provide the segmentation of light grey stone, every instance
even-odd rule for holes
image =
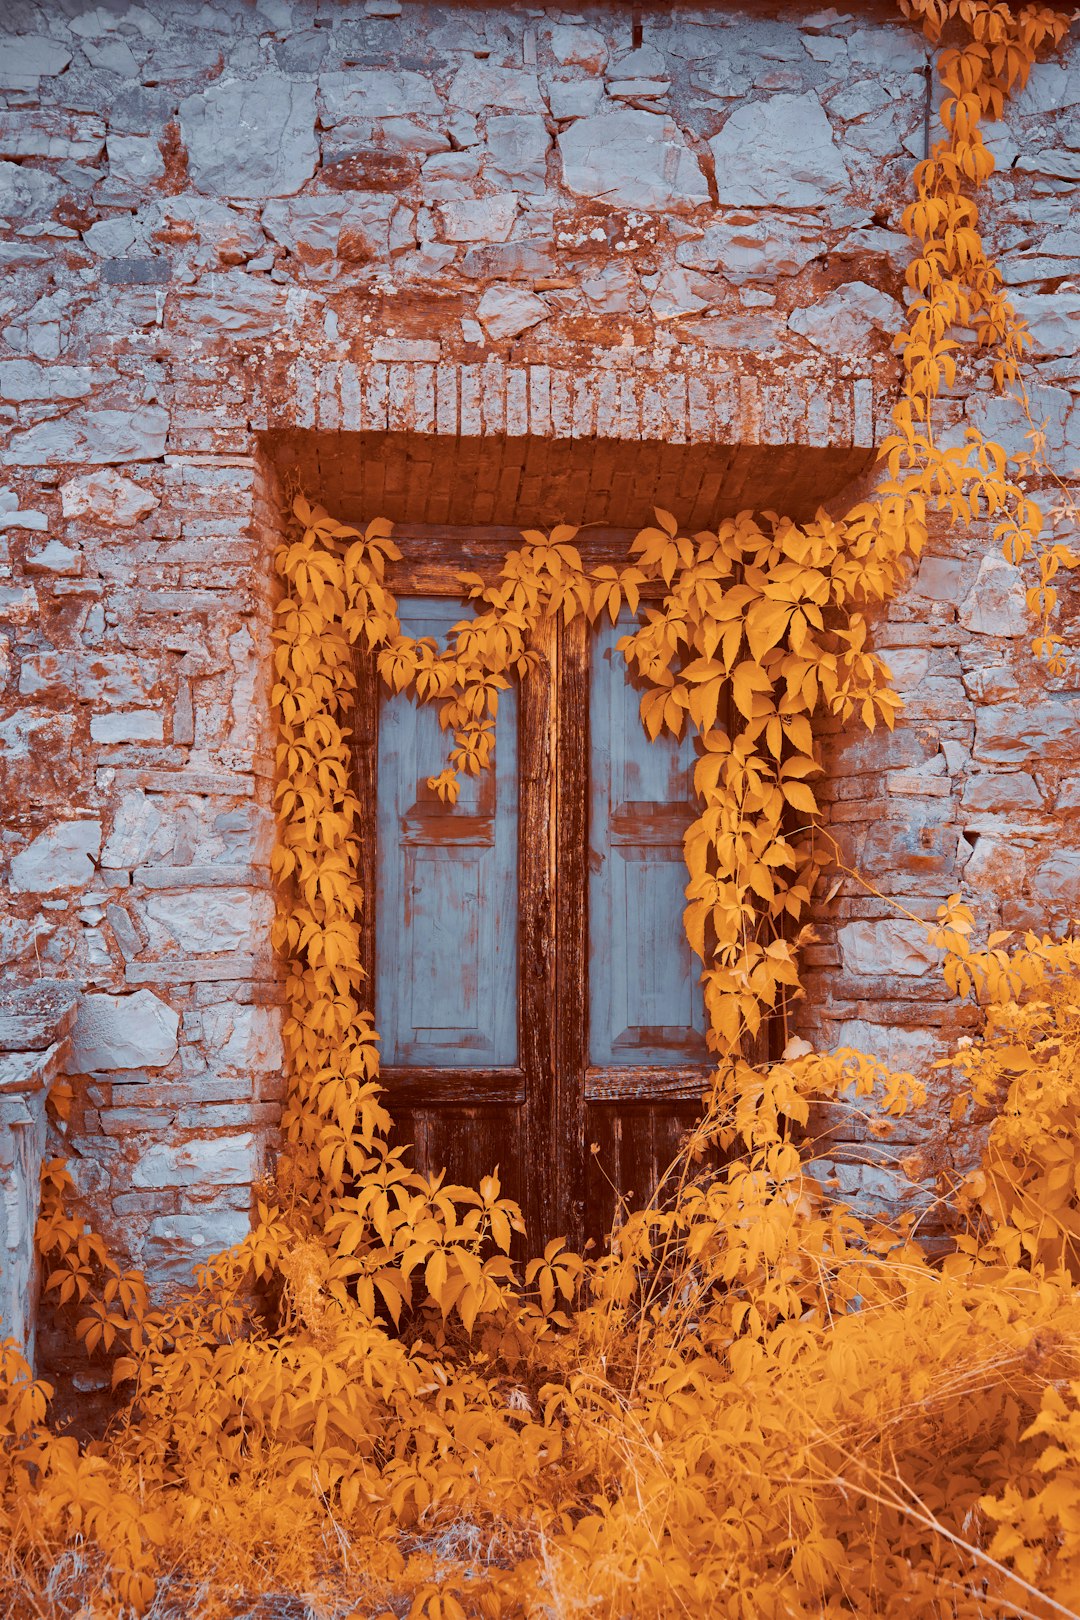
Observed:
[[[846,67],[849,57],[846,41],[830,35],[822,35],[806,34],[803,39],[804,48],[814,61],[836,66],[840,72]]]
[[[535,114],[490,115],[486,124],[486,141],[489,154],[485,169],[507,177],[514,190],[529,193],[540,193],[546,189],[546,169],[550,140],[543,118]]]
[[[68,160],[73,163],[92,161],[100,155],[105,146],[105,125],[100,118],[86,114],[67,114],[54,107],[0,112],[0,159],[17,160],[36,157],[53,160]]]
[[[581,279],[581,291],[593,310],[603,313],[621,314],[629,312],[634,294],[639,291],[638,283],[629,266],[624,263],[609,264]]]
[[[451,106],[463,108],[475,113],[485,110],[515,110],[537,112],[545,107],[536,73],[496,66],[481,60],[464,63],[456,73],[449,87],[448,99]]]
[[[12,488],[0,488],[0,531],[15,529],[35,531],[45,530],[48,526],[48,519],[45,513],[32,509],[22,509],[18,494]]]
[[[1065,228],[1047,232],[1033,245],[1030,236],[1021,237],[1020,245],[1001,244],[997,259],[1004,281],[1011,285],[1061,278],[1069,274],[1080,257],[1080,230]]]
[[[101,43],[85,42],[82,47],[90,66],[98,70],[119,75],[125,78],[134,78],[145,55],[145,51],[140,51],[138,58],[127,41],[115,39]]]
[[[961,559],[925,554],[921,560],[911,587],[912,591],[931,600],[956,604],[962,600],[969,586],[971,570]]]
[[[441,103],[429,78],[422,74],[408,71],[397,72],[387,69],[355,69],[348,72],[323,74],[318,83],[323,126],[334,126],[346,120],[363,119],[369,120],[396,119],[426,114],[439,114]]]
[[[680,211],[707,203],[708,187],[696,157],[687,147],[675,123],[668,116],[627,108],[578,119],[557,136],[566,187],[577,195],[600,199],[613,206],[631,209]]]
[[[30,400],[69,400],[83,398],[92,392],[94,385],[94,374],[90,368],[65,365],[48,365],[26,360],[0,361],[0,399],[18,402]]]
[[[834,1047],[845,1047],[874,1057],[892,1072],[923,1074],[940,1054],[940,1041],[929,1031],[877,1024],[864,1020],[851,1019],[842,1021],[836,1028],[833,1043]]]
[[[36,590],[31,584],[21,586],[0,586],[0,621],[12,625],[31,623],[39,617],[39,603]]]
[[[0,37],[0,88],[36,90],[41,77],[59,75],[72,60],[72,52],[59,42],[40,35],[18,35],[6,34]]]
[[[242,272],[226,272],[200,277],[199,290],[186,299],[185,314],[193,330],[204,336],[223,334],[265,335],[281,325],[286,302],[286,291],[264,277],[255,277]],[[319,259],[314,256],[303,264],[309,276],[317,272]]]
[[[902,327],[904,316],[901,306],[885,292],[864,282],[851,282],[833,290],[814,305],[792,310],[788,323],[790,328],[806,338],[823,352],[838,355],[851,355],[859,352],[873,333],[893,334]]]
[[[496,341],[513,337],[546,319],[551,312],[544,300],[525,288],[508,283],[494,283],[485,292],[478,305],[477,314],[489,339]]]
[[[1080,104],[1080,64],[1072,63],[1067,65],[1051,62],[1039,62],[1031,73],[1025,86],[1012,104],[1015,114],[1026,117],[1057,112]]]
[[[234,1135],[206,1137],[185,1142],[153,1143],[141,1156],[131,1172],[131,1184],[138,1188],[207,1187],[226,1185],[247,1185],[257,1179],[259,1169],[258,1154],[254,1137],[249,1132]]]
[[[590,116],[599,110],[604,98],[604,88],[601,80],[597,78],[583,78],[565,79],[554,77],[545,82],[551,116],[557,121],[563,121]]]
[[[870,976],[924,977],[941,962],[943,956],[939,949],[929,943],[925,929],[918,923],[900,918],[874,922],[862,921],[846,923],[837,930],[846,971],[856,974]]]
[[[1074,763],[1076,755],[1076,740],[1080,732],[1080,698],[1046,698],[1024,703],[1012,702],[981,704],[975,711],[976,723],[974,757],[979,761],[997,764],[1051,763],[1056,761]]]
[[[449,137],[441,130],[431,128],[418,122],[414,119],[402,117],[389,117],[382,120],[379,126],[386,145],[402,152],[427,155],[450,150]]]
[[[91,994],[82,998],[73,1032],[70,1071],[76,1073],[91,1073],[161,1067],[171,1062],[178,1050],[179,1014],[150,990],[144,989],[132,994]]]
[[[146,922],[155,924],[184,951],[199,954],[235,951],[251,947],[261,926],[268,928],[273,904],[271,895],[238,888],[215,888],[202,890],[155,893],[141,903],[140,913]]]
[[[375,195],[359,197],[320,194],[315,196],[270,202],[262,210],[262,225],[271,239],[283,243],[304,265],[309,274],[333,273],[339,260],[352,264],[387,258],[389,251],[389,225],[395,202],[393,197]]]
[[[121,712],[93,715],[90,721],[90,731],[92,740],[106,744],[130,742],[162,742],[164,737],[163,718],[159,712],[144,710],[130,710]]]
[[[104,259],[126,257],[143,244],[137,221],[128,214],[94,222],[82,234],[82,240],[90,251]]]
[[[24,850],[11,858],[11,889],[22,892],[48,893],[83,885],[92,880],[102,841],[102,824],[97,818],[57,823],[38,834]]]
[[[315,86],[270,72],[252,80],[221,79],[180,103],[180,127],[187,151],[192,181],[197,189],[213,195],[256,198],[295,194],[314,173],[320,155],[315,132]]]
[[[173,1214],[153,1217],[148,1231],[152,1238],[164,1243],[177,1244],[193,1255],[200,1253],[207,1255],[231,1248],[243,1241],[250,1231],[250,1217],[244,1212],[227,1208],[211,1208],[196,1214]]]
[[[1017,294],[1012,298],[1017,314],[1027,321],[1033,340],[1032,354],[1037,355],[1059,355],[1074,356],[1080,343],[1080,292],[1063,290],[1047,294]]]
[[[557,24],[552,28],[549,42],[553,55],[560,64],[577,66],[592,74],[600,74],[606,65],[608,54],[607,44],[603,36],[597,29],[586,26],[570,26],[563,24]]]
[[[758,316],[743,315],[711,317],[686,323],[682,329],[703,344],[712,348],[761,353],[779,353],[785,345],[786,331],[778,316],[762,314]]]
[[[1029,633],[1030,621],[1026,606],[1023,580],[1020,570],[999,554],[989,553],[981,559],[977,577],[968,595],[961,605],[958,616],[960,624],[975,634],[1018,638]]]
[[[1015,896],[1022,891],[1027,863],[1024,850],[1010,840],[983,834],[978,839],[963,865],[963,880],[966,887],[978,896]],[[966,840],[960,844],[961,860]]]
[[[437,363],[441,355],[441,345],[438,340],[391,338],[383,337],[375,340],[372,351],[373,360],[379,361],[415,363]]]
[[[846,85],[829,99],[828,108],[830,119],[841,119],[846,124],[891,106],[894,98],[884,84],[875,78],[862,78]],[[849,132],[845,131],[845,139]]]
[[[1030,877],[1031,892],[1045,901],[1054,916],[1080,920],[1080,847],[1057,849],[1035,868]]]
[[[162,178],[165,173],[165,166],[159,143],[152,137],[109,134],[106,145],[110,174],[113,180],[132,187],[146,186]]]
[[[612,99],[636,102],[640,100],[657,101],[667,96],[670,90],[670,82],[666,79],[638,79],[609,79],[606,84],[606,94]]]
[[[59,462],[78,462],[102,464],[156,460],[163,456],[169,427],[169,413],[158,405],[146,405],[130,410],[101,409],[38,424],[13,436],[5,457],[11,465],[46,465]]]
[[[807,264],[829,251],[823,221],[815,215],[804,216],[763,210],[759,212],[734,213],[709,225],[700,239],[681,242],[676,249],[676,258],[680,264],[696,269],[716,271],[737,285],[747,281],[775,281],[778,277],[795,275]]]
[[[217,1006],[206,1007],[200,1014],[202,1041],[216,1071],[234,1069],[245,1074],[253,1072],[276,1072],[285,1061],[281,1035],[281,1013],[277,1008],[250,1006],[230,1002]]]
[[[964,787],[961,803],[962,809],[1005,813],[1009,812],[1041,809],[1042,797],[1034,778],[1027,772],[1006,772],[988,772],[969,777]]]
[[[505,280],[531,280],[554,275],[556,262],[550,241],[522,240],[470,248],[465,254],[462,263],[462,272],[468,279],[480,281]]]
[[[708,142],[714,158],[719,206],[821,207],[849,190],[849,175],[825,112],[815,94],[809,92],[799,95],[776,95],[735,108],[720,132]]]
[[[111,870],[130,870],[137,866],[167,858],[173,847],[174,828],[164,815],[160,796],[129,788],[121,796],[101,858],[102,869]]]
[[[652,44],[645,44],[622,55],[609,64],[607,75],[608,80],[653,79],[667,79],[667,64],[663,53]]]
[[[1058,148],[1044,148],[1040,150],[1019,150],[1012,165],[999,164],[999,168],[1009,166],[1023,172],[1072,181],[1080,180],[1080,152],[1062,150]]]
[[[650,304],[654,317],[659,321],[677,320],[701,311],[717,301],[717,291],[707,277],[675,263],[669,266],[657,276],[650,292]]]
[[[26,560],[26,568],[32,572],[38,572],[60,576],[74,576],[82,573],[83,561],[80,551],[63,544],[60,540],[52,539],[40,550],[28,553]]]
[[[913,255],[914,248],[910,238],[903,233],[875,226],[857,226],[846,234],[831,251],[836,257],[850,257],[866,255],[885,259],[894,271],[903,271]]]
[[[160,505],[159,498],[143,486],[111,469],[95,473],[78,475],[61,486],[62,511],[66,518],[88,517],[103,526],[128,529],[133,527]]]
[[[438,210],[441,221],[441,237],[450,242],[504,242],[509,237],[517,212],[518,205],[515,197],[509,193],[495,196],[443,203]]]
[[[848,34],[847,39],[850,57],[865,72],[873,74],[882,73],[909,74],[913,72],[922,72],[930,58],[930,45],[901,18],[897,16],[894,23],[858,28]]]

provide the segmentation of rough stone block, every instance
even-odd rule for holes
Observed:
[[[603,35],[595,28],[579,25],[573,26],[559,23],[552,28],[549,41],[550,47],[555,58],[561,65],[577,66],[594,75],[603,72],[608,58],[608,49]]]
[[[685,211],[709,202],[708,186],[697,159],[684,142],[675,122],[665,115],[627,108],[578,119],[557,136],[565,185],[576,195],[601,199],[609,206],[631,209]]]
[[[150,136],[110,134],[107,139],[106,148],[111,179],[127,187],[136,188],[153,184],[164,177],[165,167],[159,142]]]
[[[160,505],[159,498],[143,486],[110,469],[97,473],[80,475],[66,482],[60,489],[64,517],[88,517],[104,526],[130,529]]]
[[[103,464],[157,460],[163,456],[169,427],[169,413],[158,405],[146,405],[130,410],[103,409],[87,411],[82,417],[70,416],[40,423],[12,437],[6,456],[10,464],[32,466],[75,462]]]
[[[986,811],[1008,812],[1040,809],[1043,803],[1042,796],[1033,777],[1027,772],[989,772],[969,778],[964,787],[961,803],[963,809]]]
[[[87,114],[70,114],[53,107],[0,112],[0,158],[17,161],[29,158],[64,159],[79,162],[95,159],[103,150],[105,145],[105,125],[101,118]]]
[[[50,77],[62,73],[71,61],[72,53],[64,44],[45,36],[33,34],[6,34],[0,37],[0,89],[13,89],[36,90],[42,77]]]
[[[179,104],[180,125],[192,179],[199,191],[219,196],[255,198],[294,195],[314,173],[320,156],[315,127],[315,85],[269,73],[252,80],[220,79]]]
[[[258,1176],[258,1153],[255,1140],[250,1132],[227,1136],[218,1136],[184,1142],[155,1143],[148,1147],[132,1170],[131,1183],[136,1188],[207,1187],[227,1185],[246,1186]]]
[[[1070,763],[1075,760],[1077,736],[1080,732],[1080,698],[1046,698],[1024,704],[1012,702],[984,704],[976,709],[974,755],[977,760],[993,764],[1048,763],[1057,760]]]
[[[736,107],[722,128],[709,142],[715,165],[719,207],[738,206],[820,208],[844,195],[850,187],[848,172],[825,111],[814,92],[797,95],[775,95]]]
[[[101,848],[102,826],[99,819],[61,822],[43,831],[22,851],[11,859],[11,886],[15,891],[45,893],[84,885],[92,879],[97,858]]]
[[[496,341],[515,336],[546,319],[551,312],[544,300],[520,286],[496,283],[486,290],[477,307],[477,314],[489,339]]]
[[[792,310],[788,323],[791,330],[806,337],[818,349],[834,355],[847,355],[864,349],[871,338],[883,334],[890,338],[903,324],[903,311],[897,301],[879,289],[858,280],[836,288],[814,304]]]
[[[537,74],[493,65],[485,61],[478,60],[465,63],[456,73],[449,87],[448,98],[451,106],[474,111],[481,109],[534,112],[543,105]]]
[[[503,242],[508,238],[517,214],[518,204],[513,195],[504,194],[495,196],[442,203],[439,207],[441,222],[441,235],[445,240],[455,242]]]
[[[80,1004],[72,1038],[71,1073],[104,1072],[115,1069],[143,1069],[160,1067],[172,1061],[178,1049],[179,1014],[151,991],[141,990],[131,995],[96,994],[84,996]]]
[[[253,945],[260,928],[268,931],[273,909],[272,896],[247,889],[216,889],[156,893],[141,903],[140,914],[147,924],[155,924],[184,950],[199,954],[234,951]]]
[[[363,68],[343,73],[325,73],[319,79],[319,98],[323,126],[332,127],[347,119],[380,120],[418,114],[438,114],[441,110],[440,101],[429,78],[418,72]]]
[[[242,1006],[230,1001],[218,1006],[207,1007],[200,1012],[202,1039],[216,1069],[235,1068],[245,1073],[254,1070],[280,1070],[284,1062],[284,1052],[281,1039],[281,1015],[279,1009],[254,1006]]]
[[[870,976],[924,977],[942,960],[942,952],[928,943],[926,931],[917,923],[904,919],[888,919],[876,922],[849,922],[838,929],[838,939],[842,952],[845,969],[851,973]]]
[[[150,1223],[150,1236],[164,1244],[175,1244],[183,1253],[184,1257],[194,1264],[199,1253],[207,1255],[230,1248],[243,1240],[250,1230],[250,1220],[244,1213],[229,1208],[208,1207],[198,1214],[173,1214],[156,1216]]]
[[[159,712],[144,710],[131,710],[121,712],[93,715],[90,722],[90,731],[92,739],[105,744],[116,743],[162,742],[164,738],[164,726],[163,717]]]
[[[977,634],[1006,637],[1018,637],[1030,633],[1031,624],[1026,605],[1023,579],[1020,570],[998,553],[990,553],[982,558],[976,579],[959,610],[959,622],[967,629]]]
[[[1055,851],[1037,865],[1030,875],[1030,886],[1033,894],[1045,903],[1053,920],[1080,920],[1080,848],[1063,848]]]
[[[486,122],[486,140],[488,153],[486,169],[507,179],[513,190],[528,193],[540,193],[546,189],[547,156],[551,143],[544,120],[538,113],[491,115]]]

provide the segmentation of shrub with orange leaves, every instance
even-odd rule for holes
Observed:
[[[907,1222],[858,1216],[827,1196],[809,1129],[814,1101],[852,1099],[879,1129],[923,1100],[923,1087],[858,1053],[808,1054],[760,1069],[745,1060],[745,1038],[799,986],[790,926],[805,915],[817,873],[814,713],[892,724],[898,703],[870,643],[866,610],[898,589],[935,509],[966,525],[988,515],[1013,561],[1039,556],[1037,652],[1058,668],[1052,580],[1073,554],[1041,542],[1041,517],[999,448],[973,433],[961,451],[934,443],[933,402],[953,378],[956,326],[973,326],[999,388],[1014,381],[1025,335],[983,250],[972,193],[994,167],[979,130],[1068,26],[1058,13],[968,0],[901,0],[935,41],[947,26],[961,42],[940,52],[945,137],[915,172],[908,322],[896,341],[905,372],[878,494],[838,519],[743,514],[692,537],[665,511],[639,535],[624,569],[584,570],[571,529],[528,533],[495,582],[463,581],[474,608],[443,647],[402,636],[384,565],[397,554],[388,523],[352,529],[302,500],[277,562],[285,588],[275,638],[282,905],[274,936],[288,963],[290,1089],[280,1162],[248,1239],[203,1267],[194,1290],[169,1309],[151,1309],[140,1277],[120,1271],[99,1238],[68,1212],[64,1167],[47,1166],[40,1233],[47,1289],[92,1353],[111,1352],[125,1406],[105,1438],[82,1446],[45,1426],[49,1395],[10,1345],[0,1350],[0,1593],[11,1616],[197,1613],[214,1620],[267,1593],[305,1593],[328,1614],[438,1619],[716,1615],[737,1620],[1074,1614],[1080,1601],[1080,1150],[1080,944],[1028,937],[973,946],[973,917],[952,897],[929,928],[952,992],[983,1007],[984,1032],[950,1057],[976,1108],[954,1122],[982,1143],[981,1169],[945,1195],[967,1225],[944,1260],[924,1253]],[[530,672],[529,633],[543,616],[638,612],[645,581],[663,589],[620,646],[646,685],[641,714],[648,733],[699,733],[698,813],[686,836],[688,938],[702,961],[716,1076],[705,1115],[648,1207],[624,1219],[603,1258],[582,1259],[556,1241],[519,1271],[509,1257],[522,1218],[491,1174],[475,1190],[417,1173],[393,1145],[357,951],[361,896],[346,746],[355,641],[374,649],[386,685],[440,705],[450,762],[432,785],[452,800],[459,774],[489,766],[498,693]],[[731,734],[716,722],[731,696]]]

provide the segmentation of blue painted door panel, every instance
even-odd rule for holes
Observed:
[[[517,1062],[518,772],[517,693],[513,688],[501,695],[497,724],[495,769],[462,779],[458,804],[442,805],[426,781],[444,769],[452,739],[439,728],[437,704],[420,704],[401,694],[385,697],[379,710],[375,1007],[384,1065],[459,1068],[511,1066]],[[402,630],[417,637],[432,636],[444,645],[451,626],[463,619],[462,604],[450,599],[417,597],[400,602]]]
[[[686,879],[681,838],[694,813],[693,769],[695,756],[692,738],[649,740],[640,721],[639,692],[630,684],[626,664],[615,644],[635,623],[626,612],[615,626],[605,621],[592,640],[590,683],[590,741],[589,1024],[590,1063],[596,1066],[677,1066],[706,1059],[704,1010],[699,963],[689,950],[682,922]]]

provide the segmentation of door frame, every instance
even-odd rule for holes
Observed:
[[[589,1064],[589,942],[590,626],[580,612],[567,625],[561,616],[541,622],[532,640],[539,666],[519,684],[518,963],[518,1064],[499,1068],[383,1067],[381,1073],[389,1109],[437,1110],[441,1106],[505,1109],[509,1128],[522,1130],[523,1210],[532,1253],[558,1235],[579,1251],[585,1239],[588,1171],[586,1137],[590,1104],[700,1104],[710,1065],[598,1067]],[[508,550],[521,543],[520,531],[410,528],[395,530],[406,556],[388,568],[387,583],[396,596],[444,596],[461,600],[463,571],[494,581]],[[379,705],[385,690],[377,675],[375,655],[360,647],[355,656],[356,702],[351,721],[364,906],[361,921],[361,965],[373,987],[375,970]],[[626,561],[631,531],[593,530],[575,538],[587,567]]]

